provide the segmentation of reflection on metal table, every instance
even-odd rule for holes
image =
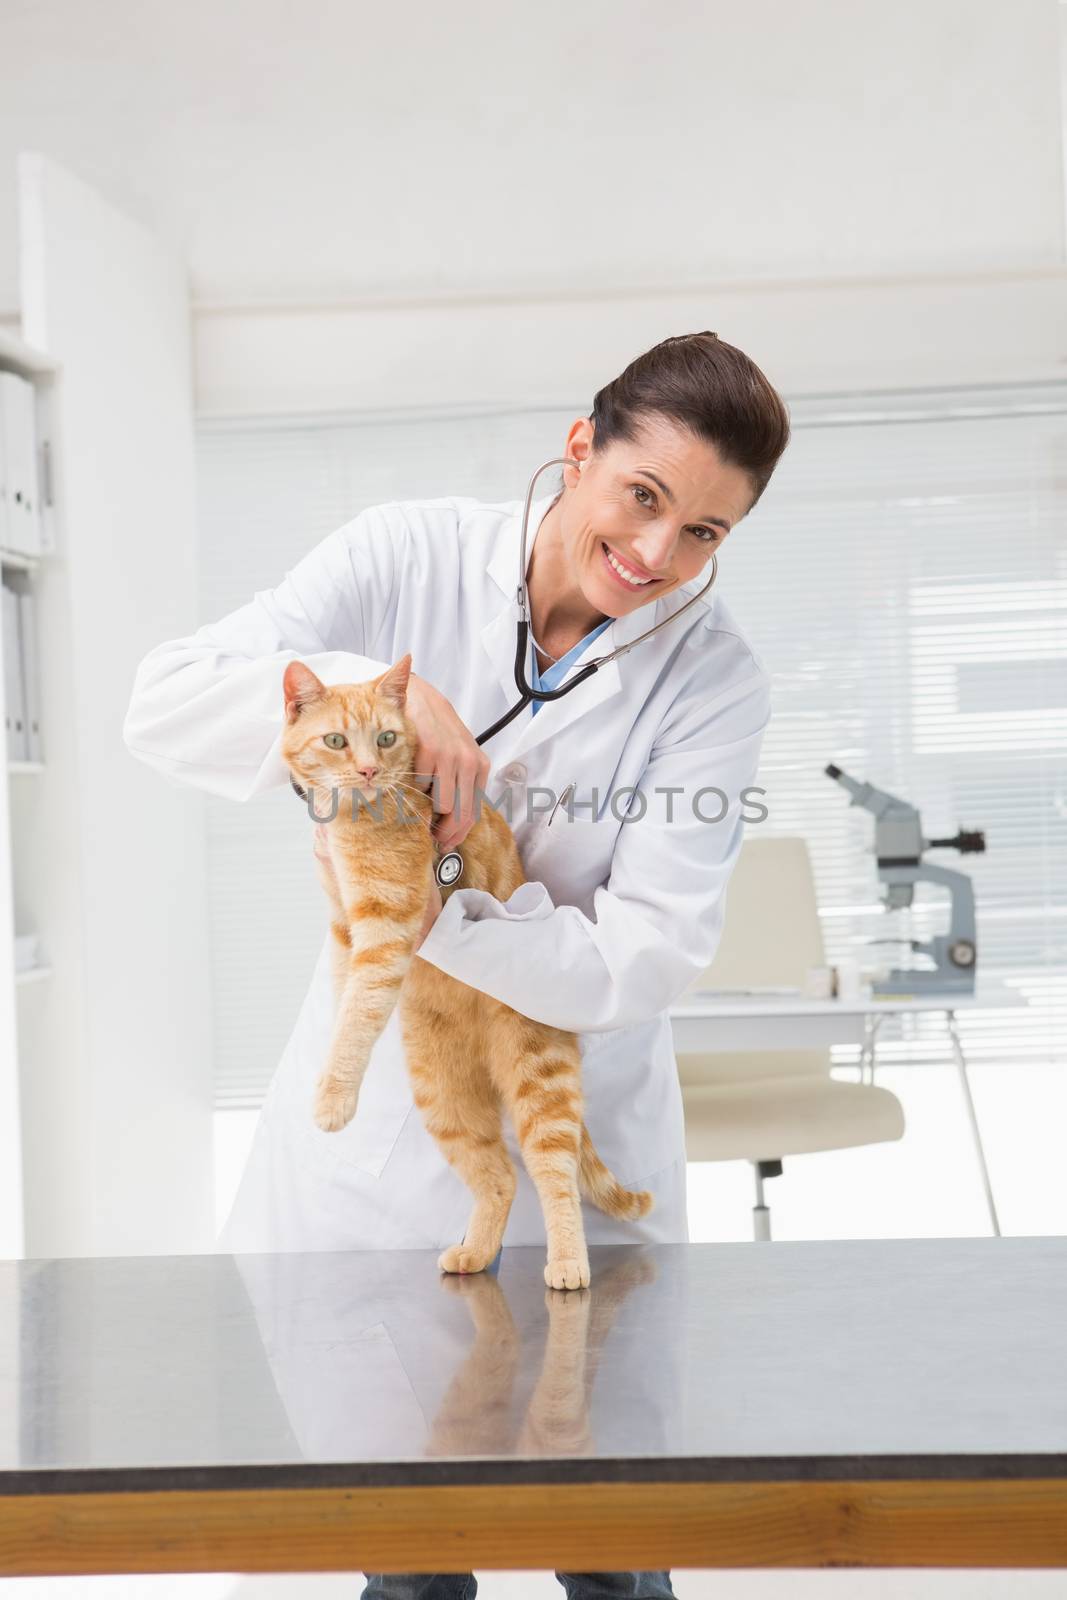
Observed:
[[[44,1260],[0,1263],[0,1574],[220,1571],[646,1570],[674,1567],[1030,1567],[1067,1565],[1067,1386],[1061,1340],[1067,1317],[1067,1239],[1013,1238],[593,1247],[590,1290],[546,1291],[539,1248],[506,1249],[497,1275],[440,1276],[434,1250]]]

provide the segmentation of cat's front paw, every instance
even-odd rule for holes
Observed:
[[[478,1253],[463,1244],[450,1247],[443,1252],[439,1258],[438,1265],[440,1270],[447,1273],[476,1273],[484,1270],[493,1258],[492,1254],[487,1256]]]
[[[355,1113],[358,1101],[358,1088],[335,1078],[325,1076],[317,1083],[314,1110],[314,1119],[318,1127],[325,1132],[338,1131],[350,1122]]]
[[[587,1256],[580,1258],[561,1258],[549,1259],[544,1270],[544,1278],[548,1287],[555,1289],[575,1289],[588,1287],[590,1283],[590,1270]]]

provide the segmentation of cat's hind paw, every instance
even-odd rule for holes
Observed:
[[[549,1259],[544,1270],[544,1278],[548,1287],[555,1289],[575,1289],[588,1287],[590,1283],[590,1271],[588,1257],[580,1258],[561,1258]]]
[[[324,1132],[337,1132],[352,1120],[358,1103],[358,1088],[330,1078],[322,1078],[317,1085],[313,1116],[315,1123]]]
[[[464,1245],[460,1244],[448,1248],[439,1257],[438,1264],[440,1271],[448,1273],[476,1273],[484,1270],[493,1258],[479,1253]]]

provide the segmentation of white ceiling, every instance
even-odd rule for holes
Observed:
[[[641,0],[542,0],[529,8],[483,3],[365,5],[361,0],[3,0],[0,15],[0,311],[17,303],[14,158],[19,149],[43,150],[165,235],[186,255],[199,302],[322,301],[383,295],[474,294],[696,284],[725,279],[901,275],[1057,265],[1065,261],[1056,0],[723,0],[655,5]]]

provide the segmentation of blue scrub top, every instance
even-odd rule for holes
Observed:
[[[599,635],[614,619],[607,617],[583,638],[557,662],[550,664],[543,674],[539,672],[534,644],[530,643],[531,663],[531,670],[529,681],[535,689],[553,689],[557,687],[577,657],[593,639]],[[544,703],[534,699],[530,707],[535,715]]]

